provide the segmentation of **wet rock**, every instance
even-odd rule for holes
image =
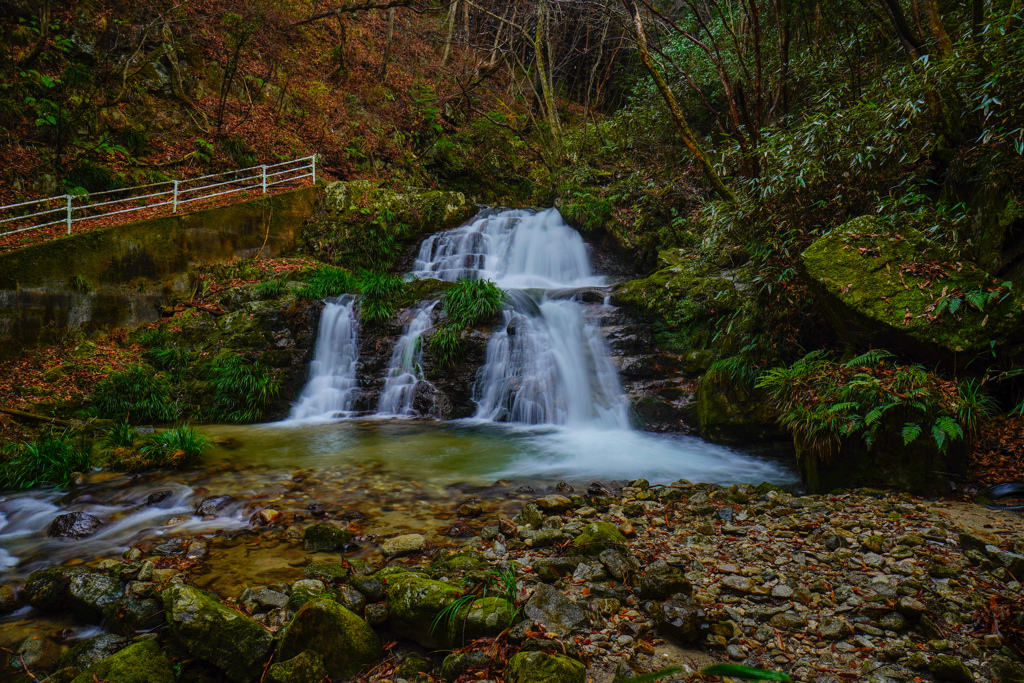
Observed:
[[[583,530],[573,541],[573,553],[589,556],[598,556],[602,551],[612,548],[618,548],[626,543],[626,539],[614,525],[607,522],[594,522],[586,525]]]
[[[898,609],[900,613],[909,618],[917,618],[926,613],[928,609],[924,604],[913,598],[907,596],[900,598],[898,604]]]
[[[83,670],[114,654],[131,643],[128,639],[117,635],[109,634],[103,634],[79,642],[60,656],[57,666],[61,668],[72,667]]]
[[[201,517],[215,516],[235,501],[234,497],[227,495],[220,495],[206,498],[200,504],[197,508],[195,514]]]
[[[785,612],[773,616],[769,621],[770,625],[781,630],[792,631],[801,631],[807,627],[807,619],[793,612]]]
[[[57,661],[60,654],[60,647],[46,636],[32,635],[21,641],[15,649],[15,653],[29,670],[49,669],[53,667]]]
[[[483,509],[479,504],[471,503],[464,503],[458,509],[458,515],[465,517],[477,517],[483,514]]]
[[[517,653],[510,658],[504,673],[504,680],[508,683],[585,683],[586,667],[581,663],[563,655],[533,651]]]
[[[152,551],[154,555],[165,557],[180,555],[186,551],[187,543],[184,539],[174,538],[164,542],[154,547]]]
[[[566,635],[589,624],[589,618],[586,612],[556,589],[546,584],[539,584],[531,597],[524,606],[524,613],[531,619],[544,625],[545,629],[549,632]]]
[[[828,617],[820,621],[818,625],[818,633],[821,638],[825,640],[840,640],[853,635],[854,631],[851,625],[845,619],[833,617]]]
[[[173,495],[173,492],[169,490],[162,490],[151,493],[142,504],[146,507],[156,507]]]
[[[899,612],[891,612],[882,616],[879,620],[879,626],[884,629],[901,632],[907,629],[908,625],[907,618]]]
[[[530,541],[530,546],[534,548],[544,548],[553,546],[563,542],[566,538],[562,531],[555,529],[541,529],[543,530],[525,532],[525,538]]]
[[[271,665],[267,671],[267,683],[319,683],[328,676],[323,660],[320,654],[314,651],[306,650],[286,661],[276,663]]]
[[[263,609],[276,609],[288,606],[288,596],[280,592],[266,588],[262,588],[253,591],[249,599]]]
[[[384,555],[388,557],[399,557],[414,554],[423,551],[426,546],[426,540],[421,534],[407,534],[388,539],[385,541],[381,548]]]
[[[303,537],[303,547],[307,552],[328,551],[344,549],[352,540],[352,532],[325,524],[318,524],[306,528]]]
[[[79,669],[72,667],[66,667],[57,670],[42,680],[42,683],[70,683],[81,673]]]
[[[351,572],[348,568],[339,562],[327,561],[309,563],[304,570],[303,574],[305,578],[319,580],[327,584],[343,582],[348,578]]]
[[[678,592],[689,596],[692,592],[692,585],[681,570],[668,564],[663,560],[659,560],[647,567],[647,568],[640,582],[640,596],[644,599],[663,600]]]
[[[20,606],[20,602],[15,592],[11,586],[6,584],[0,584],[0,617],[9,614],[17,610]]]
[[[560,495],[551,495],[536,500],[534,503],[545,515],[560,514],[565,512],[572,508],[572,502],[568,497]]]
[[[449,555],[440,555],[435,558],[431,565],[431,569],[436,572],[445,573],[455,573],[474,570],[483,567],[486,563],[475,553],[468,552]]]
[[[384,599],[386,591],[384,582],[380,579],[373,576],[366,576],[359,574],[353,574],[350,579],[350,585],[364,595],[371,602],[378,602]]]
[[[48,569],[38,570],[30,574],[25,585],[24,592],[25,601],[31,606],[46,612],[59,612],[68,609],[68,589],[72,577],[92,571],[84,567],[54,567]]]
[[[171,634],[188,652],[218,667],[233,681],[242,683],[259,676],[270,650],[273,640],[270,632],[253,620],[220,604],[214,597],[198,589],[183,585],[174,585],[164,590],[161,595]]]
[[[992,658],[991,667],[992,673],[994,678],[997,683],[1024,683],[1024,666],[1019,662],[1004,656],[997,655]]]
[[[364,621],[347,609],[330,599],[320,598],[306,603],[298,612],[282,633],[279,648],[279,656],[283,659],[290,659],[308,650],[320,653],[323,658],[323,666],[331,678],[346,679],[351,678],[382,659],[383,655],[382,642],[374,630]]]
[[[535,529],[539,529],[543,522],[543,514],[535,503],[527,503],[517,515],[512,520],[517,526],[530,525]]]
[[[598,557],[601,563],[607,570],[611,576],[621,581],[625,581],[630,576],[639,571],[640,567],[638,562],[631,556],[619,549],[609,549],[601,552]]]
[[[151,631],[164,623],[164,614],[162,606],[156,600],[144,597],[140,598],[129,594],[105,606],[103,610],[103,615],[108,628],[114,633],[123,636],[131,636],[140,631]]]
[[[506,518],[499,518],[499,531],[507,537],[512,537],[516,535],[517,531],[517,526],[515,522]]]
[[[936,679],[940,680],[951,681],[955,683],[970,683],[974,680],[974,676],[970,670],[958,657],[947,654],[939,654],[934,657],[929,664],[928,670]]]
[[[509,602],[501,598],[493,597],[487,597],[476,600],[470,605],[457,612],[449,624],[448,632],[449,642],[453,647],[458,647],[471,642],[479,638],[496,636],[511,626],[515,609]]]
[[[753,592],[754,588],[754,584],[749,578],[737,575],[728,575],[723,577],[720,583],[721,587],[726,590],[741,594],[745,594]]]
[[[93,515],[83,512],[73,512],[57,516],[47,528],[47,535],[57,538],[69,540],[76,540],[90,536],[96,532],[102,524],[101,520]]]
[[[414,640],[425,647],[438,648],[447,646],[447,633],[441,629],[434,628],[435,621],[440,613],[461,594],[458,588],[450,584],[430,579],[418,574],[408,573],[400,573],[387,576],[387,605],[389,616],[389,622],[397,635]]]
[[[476,650],[463,653],[454,653],[445,657],[441,667],[441,677],[449,683],[453,683],[457,679],[474,668],[481,668],[493,665],[494,661],[485,651]]]
[[[410,680],[417,680],[421,679],[421,674],[427,674],[433,669],[433,665],[429,659],[423,655],[417,652],[408,652],[401,660],[395,672],[398,677]]]
[[[99,680],[108,683],[175,683],[175,679],[170,663],[156,643],[150,640],[144,640],[127,647],[93,665],[74,678],[72,683],[94,683]]]
[[[359,616],[363,615],[365,607],[367,603],[367,598],[359,591],[349,586],[340,586],[336,592],[336,601],[347,609]]]
[[[681,643],[690,643],[695,642],[704,636],[707,631],[707,626],[703,610],[697,605],[688,600],[670,599],[663,603],[653,602],[645,603],[645,609],[654,620],[659,630],[668,638]]]
[[[120,580],[114,577],[93,573],[80,573],[71,577],[68,584],[68,605],[73,613],[82,620],[97,623],[103,619],[103,609],[123,595],[124,587]]]
[[[377,627],[381,626],[388,621],[389,615],[386,603],[382,602],[368,604],[365,609],[365,620],[372,626]]]

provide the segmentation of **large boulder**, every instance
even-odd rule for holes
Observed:
[[[427,234],[454,227],[472,215],[476,208],[462,193],[433,191],[396,192],[367,181],[331,182],[324,187],[321,199],[313,217],[303,228],[298,239],[298,250],[339,266],[387,271],[393,270],[399,257],[406,251],[406,247]]]
[[[450,584],[430,579],[415,573],[390,574],[386,579],[388,588],[387,603],[390,624],[396,635],[411,639],[428,648],[443,648],[448,646],[448,632],[446,626],[438,624],[437,620],[442,611],[461,595],[461,591]]]
[[[319,598],[307,602],[295,615],[281,635],[278,656],[282,661],[297,657],[306,650],[318,653],[323,658],[323,666],[332,678],[349,679],[380,660],[383,656],[381,639],[367,623],[346,608],[328,598]]]
[[[273,641],[271,633],[257,622],[220,604],[215,597],[196,588],[184,585],[174,585],[164,590],[161,595],[171,634],[190,654],[207,661],[223,670],[229,679],[241,683],[258,678],[269,655]]]
[[[716,443],[739,444],[786,438],[785,432],[780,429],[769,406],[758,393],[734,382],[723,382],[709,375],[705,375],[698,381],[695,399],[699,433],[703,438]]]
[[[563,655],[535,651],[519,652],[511,657],[505,670],[504,679],[507,683],[584,683],[586,676],[586,667],[580,662]]]
[[[154,641],[144,640],[129,646],[87,668],[74,678],[72,683],[94,683],[99,680],[108,683],[175,683],[175,678],[169,661]]]
[[[1022,314],[1019,299],[982,268],[957,256],[915,230],[905,227],[897,228],[876,217],[860,217],[850,221],[817,240],[801,254],[800,263],[809,284],[824,314],[842,339],[857,348],[887,348],[901,351],[919,360],[960,367],[979,356],[1013,348],[1022,339]]]
[[[119,599],[125,590],[121,581],[117,578],[98,573],[80,573],[72,576],[68,584],[68,604],[74,614],[83,621],[99,623],[103,618],[105,608]]]
[[[36,571],[29,575],[25,585],[24,592],[25,601],[31,606],[45,612],[60,612],[69,609],[69,588],[72,578],[83,575],[92,574],[91,569],[80,567],[55,567]]]

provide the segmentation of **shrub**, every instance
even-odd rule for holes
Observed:
[[[438,366],[448,366],[455,362],[462,355],[463,349],[459,330],[449,325],[443,325],[436,330],[429,340],[428,347],[435,357]]]
[[[136,341],[141,345],[148,348],[161,347],[165,347],[171,343],[172,337],[170,333],[164,330],[157,328],[141,330],[135,336]]]
[[[170,421],[176,417],[177,410],[170,397],[170,389],[166,380],[147,371],[146,367],[139,365],[133,365],[120,372],[115,372],[99,383],[93,396],[93,400],[101,416],[115,419],[141,421]]]
[[[363,295],[360,317],[364,323],[372,324],[385,322],[395,314],[396,302],[406,285],[405,281],[401,278],[390,274],[362,271],[359,278],[359,290]]]
[[[74,440],[65,432],[51,432],[40,433],[36,440],[6,447],[3,451],[6,461],[0,469],[0,486],[9,489],[29,489],[47,485],[59,487],[67,487],[73,473],[87,471],[91,466],[91,443],[83,439]]]
[[[170,346],[172,347],[157,347],[149,349],[145,352],[144,356],[154,367],[171,372],[174,376],[179,377],[184,374],[191,360],[191,352],[185,348]]]
[[[209,367],[208,371],[214,392],[211,414],[212,419],[228,422],[247,423],[257,422],[273,399],[280,392],[280,383],[274,379],[269,369],[259,363],[248,364],[241,358],[232,356],[214,361]]]

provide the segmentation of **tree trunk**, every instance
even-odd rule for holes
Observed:
[[[385,48],[382,60],[381,71],[381,77],[382,81],[386,81],[388,64],[390,63],[395,19],[395,8],[393,7],[388,10],[388,22],[386,36]]]

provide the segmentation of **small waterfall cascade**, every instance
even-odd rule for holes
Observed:
[[[351,411],[358,389],[357,370],[359,352],[358,319],[355,309],[356,297],[349,295],[344,295],[327,301],[321,317],[317,340],[309,378],[297,402],[292,408],[289,419],[295,421],[313,421],[328,420],[347,415]]]
[[[423,336],[432,326],[432,312],[438,302],[434,301],[425,304],[420,307],[396,344],[391,357],[377,408],[377,415],[396,416],[410,416],[414,414],[413,405],[417,385],[422,379],[421,361]]]
[[[478,375],[475,393],[478,419],[532,424],[586,425],[615,429],[629,429],[627,402],[606,343],[596,325],[587,320],[587,308],[573,297],[573,290],[605,285],[603,277],[593,275],[587,246],[578,232],[566,224],[555,208],[537,212],[513,210],[485,212],[467,226],[433,235],[422,244],[413,272],[419,278],[455,279],[490,279],[507,291],[509,308],[504,312],[504,325],[488,342],[485,364]]]

